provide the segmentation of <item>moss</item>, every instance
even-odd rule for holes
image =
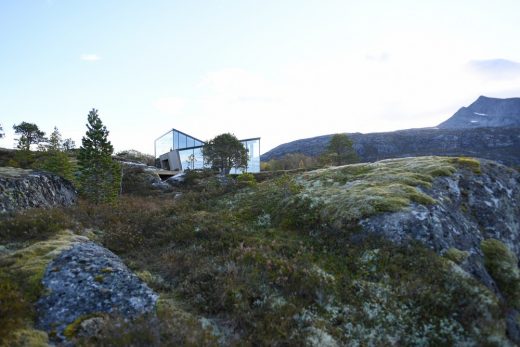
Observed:
[[[104,280],[104,276],[100,274],[99,274],[94,277],[94,281],[98,282],[99,283],[103,283]]]
[[[45,270],[50,261],[63,251],[71,247],[75,241],[85,239],[75,235],[68,231],[62,231],[48,240],[34,243],[24,248],[19,249],[0,258],[0,266],[2,270],[0,276],[0,297],[3,295],[8,305],[1,304],[0,324],[3,328],[18,329],[18,334],[10,336],[8,345],[17,345],[16,341],[31,341],[31,343],[19,345],[39,345],[39,340],[46,341],[47,336],[33,329],[32,319],[34,315],[32,304],[40,297],[43,288],[41,282]]]
[[[5,271],[17,282],[24,293],[24,297],[30,301],[34,301],[39,297],[41,290],[41,282],[45,269],[49,262],[63,251],[70,248],[75,241],[84,240],[82,237],[75,235],[69,231],[62,231],[49,240],[37,242],[27,247],[16,251],[1,259],[0,265],[4,266]]]
[[[520,271],[518,267],[518,260],[516,256],[504,243],[499,240],[493,239],[488,239],[481,242],[481,248],[484,255],[484,262],[487,269],[510,304],[520,310]]]
[[[406,208],[412,203],[426,205],[435,204],[436,200],[423,191],[430,188],[435,177],[452,175],[456,170],[450,158],[436,157],[420,157],[388,160],[367,164],[358,164],[318,170],[303,174],[298,181],[304,188],[302,194],[309,197],[314,201],[323,203],[324,207],[322,211],[328,221],[337,226],[343,225],[382,212],[395,212]]]
[[[450,260],[457,264],[461,264],[463,262],[468,258],[469,254],[467,251],[463,251],[456,248],[449,248],[443,255],[445,258]]]

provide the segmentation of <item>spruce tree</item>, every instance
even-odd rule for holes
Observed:
[[[87,133],[82,139],[82,146],[80,147],[78,157],[80,193],[89,200],[97,204],[115,200],[118,194],[120,183],[120,167],[118,163],[114,162],[111,156],[113,153],[113,147],[108,138],[109,132],[103,124],[96,109],[92,109],[88,115]]]

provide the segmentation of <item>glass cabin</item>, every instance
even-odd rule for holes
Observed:
[[[198,139],[175,129],[172,129],[155,140],[154,148],[157,165],[163,169],[174,171],[183,171],[187,169],[202,169],[207,167],[204,163],[204,158],[202,154],[202,148],[205,143]],[[248,151],[249,156],[246,170],[232,168],[230,173],[242,173],[243,171],[252,172],[260,172],[260,138],[252,138],[250,139],[240,140],[244,145]]]

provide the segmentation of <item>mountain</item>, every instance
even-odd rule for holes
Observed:
[[[444,129],[453,128],[462,128],[493,127],[520,127],[520,98],[516,98],[500,99],[481,96],[473,103],[467,107],[463,107],[456,112],[452,117],[438,125],[438,128]]]
[[[431,128],[412,129],[389,132],[362,134],[358,133],[347,134],[353,139],[355,149],[362,162],[370,162],[382,159],[414,156],[435,155],[454,155],[473,156],[494,160],[506,165],[520,166],[520,98],[502,99],[490,98],[482,96],[467,108],[463,108],[437,127]],[[316,156],[322,153],[330,140],[332,134],[288,142],[278,146],[262,155],[260,160],[267,161],[280,158],[287,154],[294,153],[300,153],[310,156]]]

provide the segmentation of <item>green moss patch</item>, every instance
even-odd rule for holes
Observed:
[[[450,158],[436,157],[420,157],[386,160],[374,163],[350,165],[317,170],[303,174],[298,181],[304,188],[303,194],[313,200],[324,204],[322,211],[326,218],[334,224],[344,224],[382,212],[392,212],[404,209],[413,202],[425,205],[437,203],[434,199],[424,192],[421,188],[430,188],[434,178],[438,176],[451,176],[457,169]]]
[[[84,239],[67,231],[62,231],[45,241],[37,242],[0,257],[0,299],[2,303],[0,310],[0,331],[7,328],[11,334],[5,335],[0,333],[0,336],[5,336],[7,345],[19,345],[16,341],[32,341],[27,344],[19,344],[20,345],[42,345],[47,339],[47,335],[43,332],[32,329],[34,313],[32,305],[39,297],[43,289],[41,282],[46,267],[59,253],[71,247],[75,242]]]

